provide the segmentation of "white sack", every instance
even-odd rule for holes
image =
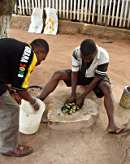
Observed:
[[[30,24],[28,32],[41,33],[41,32],[43,28],[43,9],[38,8],[34,8],[33,11],[32,15],[31,16],[31,24]]]
[[[53,8],[47,8],[45,9],[46,13],[46,19],[44,31],[44,34],[49,34],[56,35],[57,34],[58,26],[58,21],[57,10]]]

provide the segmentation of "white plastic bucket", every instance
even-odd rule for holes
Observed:
[[[39,110],[38,111],[34,111],[33,107],[30,104],[30,103],[24,100],[23,99],[20,106],[20,110],[19,125],[19,131],[24,134],[33,134],[37,132],[39,128],[41,120],[43,113],[45,110],[45,106],[44,101],[43,103],[40,99],[36,99],[40,106]]]

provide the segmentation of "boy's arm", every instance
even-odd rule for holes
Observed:
[[[97,83],[99,83],[100,80],[101,82],[101,78],[97,76],[96,76],[89,85],[84,86],[85,91],[83,95],[81,96],[84,98],[96,87]]]
[[[109,63],[104,63],[106,64],[102,64],[98,66],[95,72],[95,76],[91,83],[89,85],[85,86],[84,85],[85,92],[80,96],[76,102],[79,107],[83,107],[82,106],[84,102],[85,97],[90,93],[88,92],[90,92],[96,87],[97,83],[99,83],[103,78],[104,80],[104,76],[106,76],[106,74],[108,66]]]
[[[30,103],[33,107],[36,111],[37,110],[39,109],[39,105],[36,100],[36,99],[31,96],[26,89],[24,90],[16,90],[20,97],[21,98],[29,102],[30,102]]]
[[[76,99],[76,92],[77,82],[78,76],[78,72],[72,72],[71,77],[71,97],[72,101],[75,101]]]
[[[69,99],[68,98],[67,102],[72,102],[76,101],[76,91],[77,83],[78,75],[80,64],[77,56],[78,54],[77,55],[77,51],[76,48],[73,52],[72,57],[72,66],[71,81],[71,95]]]
[[[33,104],[35,100],[33,97],[32,99],[32,97],[28,92],[27,90],[16,90],[20,97],[25,100],[29,102],[31,103],[29,104]]]
[[[89,93],[90,92],[94,89],[98,82],[101,80],[100,77],[95,77],[89,85],[83,86],[83,87],[85,91],[81,96],[80,95],[76,101],[76,103],[79,107],[80,108],[83,106],[85,98]]]
[[[83,106],[85,98],[88,94],[88,93],[94,89],[92,88],[96,88],[95,87],[100,80],[101,80],[100,77],[95,77],[89,85],[83,86],[83,87],[85,91],[80,97],[78,97],[77,101],[76,99],[76,104],[81,108]]]
[[[88,93],[94,89],[98,82],[102,80],[103,78],[104,80],[104,76],[106,76],[109,63],[104,63],[106,64],[102,64],[98,66],[95,72],[95,76],[91,83],[85,87],[84,86],[85,92],[83,95],[84,99],[86,97]]]

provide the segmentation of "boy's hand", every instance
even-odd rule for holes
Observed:
[[[76,101],[76,105],[80,107],[78,108],[82,108],[82,107],[84,103],[85,97],[86,96],[82,95],[78,97]]]
[[[21,99],[18,93],[15,92],[10,95],[15,99],[18,104],[21,104]]]
[[[38,111],[40,107],[36,100],[35,98],[33,102],[31,102],[31,104],[36,112],[37,111]]]
[[[40,106],[39,105],[37,102],[33,105],[34,110],[37,111],[38,111]]]
[[[76,98],[77,97],[71,96],[66,100],[66,103],[71,103],[76,102]]]

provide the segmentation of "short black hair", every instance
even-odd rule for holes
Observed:
[[[43,39],[36,39],[32,41],[30,45],[33,47],[41,47],[42,48],[43,47],[46,54],[49,52],[49,45],[47,41]]]
[[[80,45],[80,50],[82,54],[83,55],[87,56],[91,55],[97,51],[97,48],[95,42],[91,39],[86,39],[82,41]]]

